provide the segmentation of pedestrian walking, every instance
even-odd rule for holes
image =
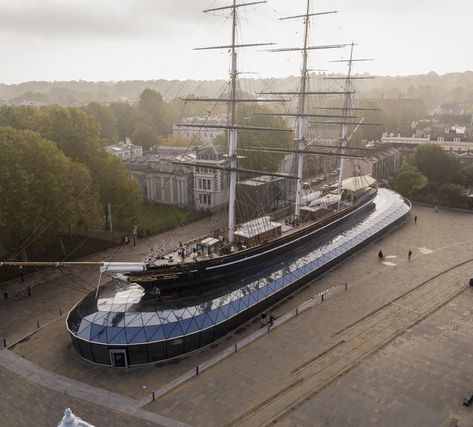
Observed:
[[[415,216],[414,219],[415,225],[417,222],[417,218],[419,217]]]
[[[412,252],[409,248],[408,255],[408,260],[410,261],[412,256]]]
[[[384,257],[384,255],[382,251],[380,250],[378,254],[378,261],[381,261]]]
[[[261,315],[261,326],[265,326],[266,322],[266,312],[262,312]]]
[[[438,213],[438,207],[436,206],[434,207],[435,213]]]
[[[28,297],[31,297],[31,286],[28,286],[27,289]]]
[[[3,296],[4,294],[4,300],[7,301],[8,301],[9,297],[9,293],[8,291],[4,291]]]
[[[269,320],[269,325],[272,326],[273,326],[274,320],[274,316],[271,314],[270,313]]]

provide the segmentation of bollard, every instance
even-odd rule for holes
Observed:
[[[156,400],[155,391],[152,391],[152,400],[155,401]]]
[[[199,374],[199,368],[200,367],[196,366],[196,376],[200,375]]]
[[[295,313],[297,317],[299,313],[299,307],[296,307],[296,310]]]
[[[39,329],[40,328],[40,324],[38,320],[37,322],[37,328]]]
[[[346,281],[345,285],[345,289],[346,291],[348,287],[348,283]]]
[[[8,347],[7,346],[6,340],[4,337],[3,342],[4,348]]]
[[[237,343],[234,344],[234,350],[236,354],[237,351]]]
[[[322,292],[321,297],[321,302],[325,301],[324,300],[324,295]]]
[[[62,315],[62,309],[59,309],[59,313],[61,317]]]

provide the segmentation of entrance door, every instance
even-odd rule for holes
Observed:
[[[109,350],[110,357],[111,359],[112,367],[117,368],[126,368],[128,367],[126,351],[125,349],[112,349],[114,350]]]

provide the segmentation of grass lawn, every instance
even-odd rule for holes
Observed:
[[[208,213],[170,205],[143,203],[140,214],[138,216],[138,237],[156,234],[205,217]],[[119,224],[117,220],[114,224],[114,229],[120,230],[126,232],[131,232],[131,226],[125,222],[120,224]]]

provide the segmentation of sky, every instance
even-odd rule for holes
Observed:
[[[230,38],[230,22],[227,11],[202,14],[203,9],[227,5],[230,0],[0,0],[0,82],[9,84],[35,80],[57,81],[66,80],[107,81],[165,79],[188,79],[209,80],[226,78],[228,71],[228,54],[226,50],[193,52],[195,47],[229,44]],[[338,10],[337,14],[312,19],[310,45],[356,42],[355,57],[370,58],[375,60],[357,64],[356,72],[380,75],[411,75],[434,71],[440,74],[473,70],[473,57],[470,53],[473,1],[468,0],[324,0],[312,0],[312,12]],[[304,13],[307,0],[270,0],[264,4],[241,8],[239,23],[239,40],[243,43],[274,42],[279,47],[296,47],[302,44],[302,20],[278,20],[282,17]],[[239,71],[255,73],[254,77],[281,77],[299,74],[299,53],[271,53],[260,47],[240,51]],[[347,58],[347,48],[315,52],[310,59],[310,69],[342,72],[341,65],[328,61]]]

